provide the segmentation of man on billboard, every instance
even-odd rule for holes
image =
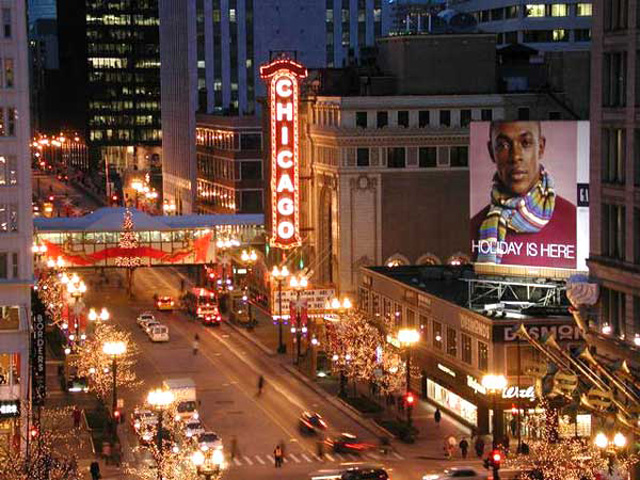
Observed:
[[[558,194],[553,174],[543,163],[548,146],[540,121],[492,122],[489,129],[488,151],[494,170],[488,204],[471,219],[472,254],[477,262],[512,265],[550,266],[560,268],[575,268],[576,240],[576,207],[572,202]],[[550,158],[554,169],[563,170],[563,175],[575,168],[575,160],[571,158]]]

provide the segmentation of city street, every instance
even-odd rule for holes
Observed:
[[[125,414],[142,403],[148,390],[160,386],[162,380],[169,377],[190,377],[196,382],[203,421],[207,428],[218,433],[227,447],[231,438],[237,437],[238,454],[231,463],[227,478],[242,479],[250,471],[253,478],[274,478],[272,452],[277,443],[284,441],[286,445],[286,461],[283,469],[278,472],[278,478],[304,478],[308,473],[345,462],[366,462],[383,463],[399,480],[420,478],[425,472],[451,465],[460,465],[462,461],[431,460],[419,457],[439,458],[441,452],[425,451],[423,455],[415,455],[415,448],[408,454],[402,444],[396,443],[386,458],[375,449],[361,457],[355,455],[327,453],[325,462],[316,457],[316,438],[301,435],[297,427],[298,414],[306,409],[320,412],[330,425],[331,433],[348,431],[373,444],[378,444],[376,435],[354,421],[284,369],[279,358],[270,357],[246,339],[231,326],[223,325],[219,328],[206,328],[181,312],[157,312],[153,307],[153,294],[169,294],[177,298],[180,275],[172,268],[143,269],[135,271],[133,300],[129,300],[118,282],[120,275],[114,271],[108,271],[109,285],[98,285],[98,275],[87,272],[81,274],[90,284],[85,303],[89,307],[108,307],[116,324],[131,332],[141,350],[138,373],[145,383],[138,391],[125,393]],[[169,326],[171,339],[168,343],[153,344],[135,323],[136,315],[149,309],[161,322]],[[120,428],[126,432],[124,446],[131,448],[136,445],[136,438],[126,423]],[[267,379],[263,395],[257,396],[257,382],[261,373]],[[200,338],[200,350],[195,356],[192,350],[192,341],[197,332]],[[135,456],[135,462],[144,460]]]

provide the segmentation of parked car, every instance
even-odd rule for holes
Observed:
[[[488,473],[474,467],[453,467],[443,470],[441,473],[427,474],[423,476],[423,480],[444,480],[461,479],[463,478],[467,480],[487,480],[489,477]]]
[[[145,334],[146,332],[148,336],[151,329],[152,328],[160,325],[162,324],[158,321],[154,319],[154,320],[149,321],[145,324],[144,328]]]
[[[303,411],[299,418],[299,427],[302,432],[308,434],[316,434],[326,430],[327,429],[327,425],[321,415],[316,412]]]
[[[148,331],[148,336],[152,342],[168,342],[170,337],[169,336],[169,331],[168,327],[164,325],[159,324],[151,327]]]
[[[183,427],[183,431],[186,438],[196,438],[200,435],[205,433],[205,428],[201,421],[197,419],[191,419],[186,421]]]
[[[337,453],[354,453],[358,454],[371,449],[374,445],[363,442],[355,435],[348,433],[342,433],[338,436],[333,438],[328,438],[325,442],[331,450]]]
[[[157,424],[157,414],[150,410],[146,409],[142,409],[136,408],[131,416],[130,415],[132,428],[138,433],[142,429],[146,428],[148,426],[153,426]]]
[[[388,480],[389,476],[385,469],[379,465],[361,464],[358,463],[354,464],[346,464],[341,468],[320,470],[310,474],[310,480]]]
[[[136,323],[143,329],[146,327],[146,323],[150,321],[155,321],[155,319],[154,315],[148,312],[144,312],[139,315],[136,319]]]
[[[170,311],[174,310],[174,301],[172,297],[170,296],[161,296],[157,298],[156,305],[158,310],[161,311]]]

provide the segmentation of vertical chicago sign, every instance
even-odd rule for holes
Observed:
[[[306,68],[290,59],[278,59],[260,67],[261,78],[268,82],[271,130],[271,244],[276,247],[286,249],[298,246],[301,242],[299,226],[299,130],[298,121],[299,81],[307,76]]]

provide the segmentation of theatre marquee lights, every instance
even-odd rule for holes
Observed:
[[[260,67],[261,78],[268,82],[271,119],[271,244],[276,247],[286,249],[298,246],[301,242],[299,227],[299,133],[298,128],[299,81],[307,76],[306,68],[290,59],[278,59]]]

